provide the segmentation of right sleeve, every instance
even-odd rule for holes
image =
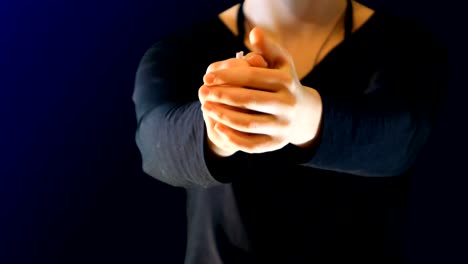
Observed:
[[[245,156],[239,152],[230,157],[217,160],[212,159],[207,148],[206,129],[198,96],[198,87],[193,87],[194,72],[192,68],[200,68],[195,63],[187,64],[186,60],[195,61],[192,57],[184,56],[182,49],[177,47],[178,41],[167,41],[156,42],[144,55],[137,69],[134,92],[132,98],[135,105],[137,119],[136,142],[141,154],[143,171],[148,174],[163,182],[176,187],[209,187],[231,182],[238,172],[239,164]]]

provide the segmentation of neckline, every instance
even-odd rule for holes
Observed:
[[[352,31],[354,24],[354,8],[352,2],[352,0],[346,0],[346,6],[344,14],[344,37],[345,39],[349,37],[352,33]],[[245,16],[243,6],[244,8],[244,1],[242,1],[239,6],[237,13],[237,19],[236,24],[238,33],[237,35],[238,41],[239,41],[245,45],[244,42],[246,36],[244,35],[246,34],[245,29]]]
[[[317,70],[318,69],[322,68],[324,64],[328,63],[328,62],[332,57],[346,46],[350,42],[357,38],[363,34],[374,24],[376,19],[380,17],[380,11],[375,10],[373,14],[358,28],[353,32],[352,32],[345,38],[327,53],[317,64],[317,65],[302,78],[300,79],[301,83],[304,80],[309,78],[314,75]],[[217,20],[222,25],[223,29],[228,31],[230,36],[235,39],[235,42],[237,42],[239,47],[247,54],[252,51],[245,45],[243,39],[239,35],[235,35],[233,31],[226,25],[218,15]],[[238,33],[240,32],[238,28]]]
[[[301,82],[312,77],[318,71],[331,61],[332,58],[337,56],[337,54],[347,46],[354,41],[363,35],[367,31],[368,31],[375,22],[375,21],[379,16],[381,14],[374,10],[374,13],[357,29],[353,32],[346,38],[344,39],[326,54],[317,64],[317,65],[302,78],[300,80]]]

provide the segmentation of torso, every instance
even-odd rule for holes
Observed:
[[[313,70],[314,66],[318,64],[327,54],[343,41],[344,31],[343,27],[340,27],[329,39],[318,56],[317,54],[321,47],[326,36],[322,36],[314,39],[300,40],[294,41],[294,47],[285,47],[289,52],[293,58],[297,74],[300,79],[304,78],[309,73]],[[353,32],[360,28],[374,13],[375,11],[357,2],[353,1],[354,22]],[[237,12],[238,14],[240,3],[220,13],[219,18],[234,35],[238,36],[237,21]],[[249,50],[253,50],[250,45],[247,37],[244,42],[245,45]]]

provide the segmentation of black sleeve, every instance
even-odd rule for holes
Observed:
[[[357,98],[338,99],[329,95],[322,95],[323,107],[323,113],[320,133],[314,145],[307,149],[302,149],[290,144],[280,151],[280,157],[290,157],[295,164],[321,169],[347,173],[356,175],[377,177],[394,176],[400,175],[410,169],[428,138],[437,116],[438,110],[446,93],[446,82],[448,71],[446,51],[436,42],[431,39],[421,36],[417,43],[411,44],[403,49],[393,51],[381,50],[389,53],[381,62],[363,95]]]
[[[229,158],[213,159],[209,154],[206,142],[206,129],[201,110],[201,105],[198,99],[198,90],[202,83],[202,75],[199,76],[200,82],[197,88],[193,81],[195,75],[192,69],[200,66],[195,62],[191,65],[187,61],[197,61],[197,59],[184,54],[186,42],[174,38],[158,42],[149,49],[143,57],[137,70],[133,100],[136,109],[137,121],[136,142],[141,153],[144,172],[170,185],[184,188],[199,186],[206,188],[212,186],[230,182],[237,172],[237,163],[242,161],[242,153],[237,153]]]

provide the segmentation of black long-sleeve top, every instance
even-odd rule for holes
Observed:
[[[377,11],[365,24],[331,51],[300,83],[319,91],[323,102],[323,122],[316,144],[305,150],[290,144],[278,151],[260,154],[237,153],[230,157],[218,159],[212,158],[207,148],[206,129],[198,99],[198,90],[203,83],[202,78],[209,64],[235,56],[236,51],[249,51],[217,17],[184,29],[156,43],[146,52],[138,68],[133,99],[135,103],[138,122],[136,141],[141,153],[145,172],[161,181],[187,190],[188,237],[186,263],[314,263],[332,263],[342,258],[350,263],[357,259],[362,263],[396,263],[401,259],[408,180],[412,166],[430,134],[441,99],[446,75],[444,51],[431,36],[415,23]]]

